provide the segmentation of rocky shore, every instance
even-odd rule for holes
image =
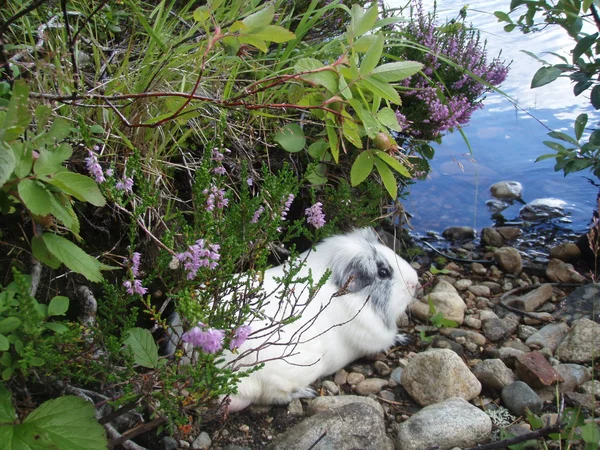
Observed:
[[[572,264],[579,256],[577,247],[569,242],[548,250],[545,262],[530,261],[518,247],[521,230],[515,227],[481,229],[479,241],[474,241],[475,230],[448,230],[443,234],[449,239],[469,238],[444,249],[445,254],[429,249],[413,263],[424,287],[423,294],[398,321],[399,329],[413,336],[413,344],[357,361],[313,385],[320,396],[309,400],[294,400],[289,406],[273,407],[254,406],[243,412],[202,424],[204,430],[185,442],[167,438],[162,443],[164,450],[179,448],[243,450],[274,449],[368,449],[411,450],[469,448],[485,443],[490,448],[506,448],[499,441],[509,436],[521,436],[539,427],[551,449],[555,443],[548,435],[557,420],[566,421],[565,408],[580,408],[582,423],[597,421],[586,427],[595,439],[600,410],[600,318],[600,290],[591,281],[592,274],[576,270]],[[572,448],[583,448],[583,441],[574,433]],[[542,419],[540,423],[527,418],[528,410]]]

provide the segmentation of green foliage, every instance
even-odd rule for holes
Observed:
[[[95,412],[94,405],[78,397],[66,396],[43,403],[20,422],[16,422],[16,412],[12,404],[10,392],[0,382],[0,441],[4,450],[22,450],[50,448],[59,448],[77,450],[83,450],[106,449],[107,442],[104,428],[95,419]]]
[[[26,373],[29,367],[35,367],[44,366],[52,357],[39,348],[39,342],[54,333],[65,333],[68,329],[66,325],[58,321],[49,321],[51,317],[62,316],[66,313],[69,303],[69,299],[62,296],[55,296],[48,305],[41,304],[29,294],[30,286],[28,277],[13,269],[14,281],[0,291],[0,369],[2,380],[10,380],[18,372]]]
[[[549,53],[559,59],[559,63],[553,64],[529,52],[525,52],[544,65],[534,74],[530,88],[536,88],[550,83],[561,77],[568,77],[573,83],[573,92],[576,97],[589,91],[590,104],[596,110],[600,109],[600,87],[597,76],[600,72],[599,45],[599,32],[588,33],[582,28],[585,21],[598,30],[599,23],[592,17],[598,17],[597,5],[590,1],[570,1],[548,2],[543,0],[538,2],[512,1],[509,13],[498,11],[495,14],[499,21],[509,23],[504,27],[507,32],[517,29],[524,33],[540,32],[549,25],[561,27],[573,41],[570,60],[563,56],[555,53]],[[555,152],[539,156],[536,161],[552,158],[556,159],[555,171],[563,171],[564,175],[584,170],[590,170],[595,176],[600,178],[600,131],[596,126],[587,138],[587,142],[581,143],[588,119],[588,114],[581,114],[575,119],[573,136],[555,130],[547,135],[554,140],[543,143]],[[516,20],[511,17],[514,13],[519,14]]]

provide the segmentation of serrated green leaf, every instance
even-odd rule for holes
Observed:
[[[12,149],[15,156],[16,162],[14,172],[16,176],[20,178],[24,178],[29,175],[32,169],[33,159],[33,154],[31,146],[29,141],[20,142],[16,141],[11,144]]]
[[[355,123],[353,118],[345,111],[343,111],[344,115],[344,119],[342,123],[342,133],[345,138],[357,148],[362,149],[363,147],[362,140],[359,131],[359,126]]]
[[[21,324],[21,320],[16,317],[7,317],[1,320],[0,321],[0,334],[6,335],[7,334],[13,331],[18,328]]]
[[[101,282],[103,278],[101,274],[98,261],[86,253],[79,247],[68,240],[60,236],[48,233],[43,233],[42,238],[48,250],[53,255],[70,269],[75,272],[80,273],[92,282]]]
[[[0,424],[7,423],[11,423],[15,421],[16,417],[16,412],[12,403],[12,396],[10,391],[5,387],[3,383],[0,383]]]
[[[0,188],[7,182],[14,170],[17,162],[12,148],[5,141],[0,141]]]
[[[361,152],[354,162],[351,168],[351,185],[356,186],[366,179],[372,171],[374,164],[374,159],[371,151],[367,150],[362,152]]]
[[[290,31],[282,26],[274,25],[268,25],[264,27],[254,30],[249,31],[247,34],[251,35],[255,38],[270,42],[280,43],[287,42],[295,38],[295,34]]]
[[[383,161],[397,172],[403,176],[410,178],[410,174],[408,170],[400,161],[388,154],[382,151],[378,150],[373,150],[374,155]]]
[[[394,131],[401,132],[403,128],[399,125],[397,115],[392,109],[388,107],[384,107],[377,112],[377,118],[382,125]]]
[[[356,38],[361,36],[373,29],[378,18],[378,7],[377,2],[375,2],[368,10],[364,11],[361,6],[354,4],[351,11],[351,21],[349,25],[349,32],[352,37]]]
[[[370,74],[377,79],[384,82],[395,82],[403,80],[412,76],[421,71],[423,67],[423,64],[415,61],[401,61],[397,62],[387,63],[377,67]]]
[[[63,162],[70,158],[73,152],[71,146],[67,143],[63,143],[57,147],[51,150],[43,148],[39,148],[39,156],[33,166],[34,172],[38,175],[48,175],[56,172],[63,167]]]
[[[301,79],[305,80],[324,87],[332,94],[336,94],[338,90],[338,77],[336,73],[331,70],[323,70],[313,73],[308,73],[301,75]],[[294,66],[295,73],[307,72],[314,71],[325,67],[323,63],[313,58],[301,58]]]
[[[65,315],[69,307],[69,298],[64,296],[55,296],[50,302],[48,306],[48,311],[47,315],[50,316]]]
[[[372,72],[378,64],[380,60],[383,51],[384,39],[383,35],[378,34],[371,44],[371,46],[365,55],[361,63],[359,70],[360,75],[366,75]]]
[[[144,367],[151,368],[157,368],[158,364],[158,348],[149,330],[142,328],[133,328],[127,331],[127,336],[123,342],[130,347],[133,353],[135,363]]]
[[[352,48],[357,52],[362,53],[366,53],[371,47],[373,43],[377,39],[377,35],[371,34],[363,35],[352,44]]]
[[[531,85],[531,89],[543,86],[552,82],[556,80],[560,76],[562,72],[558,69],[552,66],[546,66],[540,68],[534,75],[532,79]]]
[[[299,125],[294,123],[285,125],[282,129],[275,134],[274,139],[277,142],[287,151],[293,153],[299,152],[305,147],[306,141],[303,130]]]
[[[271,3],[264,8],[259,11],[248,16],[241,21],[248,29],[262,28],[272,23],[274,16],[275,8],[274,10],[274,5]]]
[[[14,83],[11,97],[2,126],[0,128],[0,141],[5,141],[10,142],[18,138],[25,130],[29,125],[32,119],[32,115],[28,107],[29,89],[26,81],[21,79]]]
[[[46,105],[41,104],[36,107],[35,112],[35,118],[38,130],[41,131],[46,125],[52,113],[52,109]]]
[[[66,171],[64,172],[60,172],[53,176],[48,183],[61,189],[68,194],[73,196],[81,201],[86,201],[96,206],[101,207],[105,205],[106,201],[94,180],[86,176],[71,172]]]
[[[10,346],[10,343],[7,337],[2,334],[0,334],[0,351],[8,351]]]
[[[365,130],[366,134],[371,138],[375,138],[380,130],[379,122],[371,112],[364,107],[360,100],[356,99],[349,99],[348,101],[361,121]]]
[[[32,240],[32,252],[34,257],[40,262],[48,266],[53,269],[57,269],[61,266],[61,261],[56,258],[47,248],[41,236],[34,236]]]
[[[36,180],[30,179],[23,179],[18,184],[18,190],[19,196],[26,208],[33,214],[43,216],[51,213],[51,198],[52,194],[47,190],[44,184]]]
[[[385,82],[380,81],[372,76],[367,76],[358,82],[363,86],[374,94],[395,104],[401,105],[402,102],[398,93],[391,85]]]
[[[95,420],[95,412],[94,405],[78,397],[72,396],[65,396],[46,402],[29,414],[23,423],[15,426],[15,434],[25,442],[30,443],[35,442],[39,435],[45,436],[56,448],[74,450],[107,450],[107,441],[104,428]]]
[[[579,114],[575,121],[574,126],[575,135],[577,140],[581,139],[583,133],[587,124],[588,120],[588,115],[584,113],[580,114]]]
[[[374,158],[373,161],[387,191],[392,199],[396,198],[398,194],[397,189],[397,184],[394,176],[387,164],[385,164],[382,160],[378,158]]]
[[[50,198],[50,213],[76,235],[79,233],[79,221],[74,211],[73,210],[69,200],[64,194],[55,191]]]

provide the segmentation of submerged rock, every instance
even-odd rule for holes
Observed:
[[[522,192],[523,188],[522,184],[516,181],[501,181],[494,184],[490,187],[491,194],[496,198],[502,200],[513,200],[521,197]]]
[[[565,201],[553,198],[540,198],[542,199],[537,199],[529,203],[522,207],[519,214],[522,219],[530,221],[536,221],[545,220],[553,218],[563,217],[567,214],[563,209],[568,205]]]
[[[452,241],[461,241],[472,240],[476,237],[476,232],[473,228],[466,226],[452,226],[454,227],[449,227],[442,231],[442,236],[446,239]]]

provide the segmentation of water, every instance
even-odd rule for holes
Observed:
[[[429,179],[417,182],[409,188],[410,193],[404,204],[406,211],[412,215],[411,223],[416,233],[421,235],[428,231],[440,232],[448,226],[471,226],[478,230],[495,223],[485,203],[492,198],[488,188],[495,182],[506,180],[520,181],[524,186],[523,201],[529,202],[541,197],[553,197],[567,201],[568,217],[560,222],[561,226],[576,232],[584,231],[588,225],[598,191],[585,177],[594,178],[588,171],[580,172],[566,176],[553,170],[555,161],[551,159],[536,163],[535,159],[540,155],[553,152],[541,142],[551,139],[547,136],[548,128],[573,135],[573,120],[584,111],[590,115],[589,124],[596,124],[599,116],[594,117],[587,93],[574,98],[569,80],[563,79],[534,90],[529,88],[532,77],[541,64],[520,50],[527,50],[555,64],[559,60],[551,55],[542,55],[543,52],[556,52],[567,57],[572,44],[570,38],[559,28],[549,28],[540,33],[524,35],[517,31],[507,34],[492,13],[497,10],[508,11],[508,1],[488,0],[469,3],[467,21],[480,29],[487,40],[490,59],[501,50],[504,59],[513,61],[508,78],[500,88],[518,102],[518,109],[500,94],[489,94],[484,102],[485,108],[475,113],[464,131],[473,151],[471,155],[462,136],[457,132],[445,136],[441,145],[433,144],[436,151]],[[465,3],[453,0],[437,2],[440,24],[447,18],[454,18]],[[517,203],[501,213],[508,220],[517,219],[521,204]],[[396,0],[388,0],[388,5],[401,4]]]

